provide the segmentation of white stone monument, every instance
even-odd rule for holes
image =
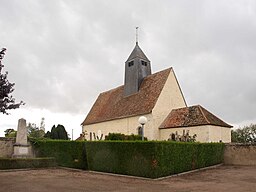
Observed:
[[[27,133],[26,120],[24,119],[19,119],[18,122],[18,126],[16,139],[16,143],[14,145],[14,152],[13,157],[16,158],[25,158],[29,157],[29,146],[27,140]]]

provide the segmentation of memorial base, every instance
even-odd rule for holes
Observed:
[[[12,157],[15,158],[30,158],[31,156],[29,152],[29,147],[31,146],[27,145],[14,145],[14,153]]]

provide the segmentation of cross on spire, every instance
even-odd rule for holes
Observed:
[[[138,44],[138,28],[140,27],[136,27],[136,44]]]

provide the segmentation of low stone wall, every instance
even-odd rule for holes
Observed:
[[[256,143],[252,143],[244,144],[234,143],[236,144],[230,143],[232,144],[227,144],[225,145],[224,156],[224,164],[231,165],[256,165]]]
[[[16,139],[17,138],[10,138],[0,137],[0,158],[12,158],[12,157],[14,153],[14,146]],[[35,153],[32,146],[28,140],[28,146],[29,144],[28,151],[28,157],[35,157]]]
[[[15,142],[15,138],[10,138],[0,137],[0,158],[8,158],[12,157],[13,152],[14,148],[13,146]]]

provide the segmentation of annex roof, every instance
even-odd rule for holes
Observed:
[[[172,68],[168,68],[168,69],[155,73],[144,78],[139,90],[137,93],[124,97],[124,86],[121,86],[102,93],[99,95],[93,106],[85,119],[81,125],[87,125],[107,121],[122,118],[150,113],[154,107],[167,79]]]
[[[175,109],[172,110],[160,126],[159,128],[161,129],[168,128],[187,127],[192,126],[209,125],[213,125],[232,128],[232,126],[226,123],[211,113],[201,106],[200,105],[196,105],[196,106],[187,107]]]

